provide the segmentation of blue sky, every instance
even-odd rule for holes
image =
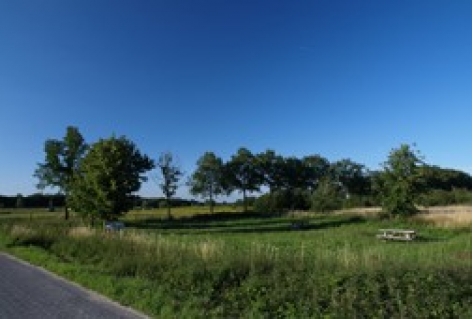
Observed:
[[[100,1],[19,1],[0,1],[0,194],[29,194],[36,191],[32,175],[38,162],[43,161],[43,142],[49,138],[62,138],[68,125],[77,125],[88,142],[113,135],[125,135],[134,141],[143,152],[154,158],[164,151],[174,152],[186,173],[192,173],[197,159],[206,151],[213,151],[226,161],[241,145],[256,153],[270,148],[285,156],[323,155],[332,161],[348,157],[375,170],[385,160],[389,151],[403,143],[415,143],[429,163],[471,172],[472,140],[471,53],[471,1],[407,1]],[[157,186],[150,182],[142,186],[141,195],[160,196]],[[178,195],[187,196],[187,190],[183,186]]]

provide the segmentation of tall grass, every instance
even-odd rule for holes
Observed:
[[[0,231],[7,235],[12,251],[20,247],[40,247],[42,251],[54,257],[57,262],[87,270],[88,277],[79,277],[75,271],[68,271],[66,275],[103,290],[91,277],[95,276],[104,282],[102,286],[110,287],[104,292],[124,303],[134,306],[156,317],[213,317],[218,318],[237,317],[364,318],[371,317],[408,318],[471,317],[471,230],[469,226],[457,227],[438,227],[423,219],[393,221],[380,221],[375,219],[340,215],[334,216],[307,216],[308,224],[304,230],[293,230],[290,226],[295,217],[265,218],[254,217],[231,220],[203,220],[159,221],[146,231],[128,228],[125,232],[112,234],[71,224],[65,227],[57,221],[42,221],[41,227],[27,222],[3,223]],[[385,242],[375,239],[377,228],[400,227],[417,229],[420,239],[412,243]],[[130,222],[129,226],[142,224]]]
[[[472,223],[472,208],[464,206],[454,206],[452,207],[439,207],[426,209],[423,214],[419,214],[416,218],[423,221],[427,222],[437,227],[450,228],[461,228],[470,227]]]

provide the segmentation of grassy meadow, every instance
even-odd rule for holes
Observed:
[[[449,207],[426,210],[414,218],[398,220],[379,220],[372,210],[343,211],[332,214],[306,214],[302,212],[283,215],[266,215],[243,213],[233,207],[216,207],[216,213],[209,216],[207,207],[173,208],[173,220],[166,220],[166,210],[138,210],[130,212],[122,219],[128,228],[122,233],[105,233],[98,227],[93,229],[83,226],[79,219],[63,220],[61,211],[50,213],[43,211],[0,211],[0,249],[48,269],[154,317],[165,318],[459,318],[470,318],[472,297],[471,276],[471,207]],[[388,242],[377,240],[375,236],[379,228],[403,228],[417,230],[418,238],[413,242]]]

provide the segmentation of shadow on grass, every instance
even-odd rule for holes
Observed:
[[[178,228],[198,228],[221,227],[226,227],[226,224],[219,224],[217,223],[236,222],[255,219],[262,220],[269,220],[273,217],[278,217],[282,215],[278,214],[265,214],[250,212],[244,213],[228,212],[230,213],[222,212],[211,214],[199,214],[188,216],[184,216],[169,220],[165,218],[155,217],[150,217],[137,220],[130,220],[126,221],[126,226],[146,229],[165,228],[174,228],[175,226]]]
[[[300,224],[293,219],[288,217],[281,217],[281,214],[277,214],[239,213],[219,213],[215,214],[197,215],[169,220],[158,218],[149,218],[137,221],[126,221],[127,227],[151,230],[175,230],[181,233],[222,233],[254,233],[273,232],[302,231],[322,229],[337,227],[344,225],[365,222],[365,218],[358,216],[338,216],[330,217],[330,220],[324,219],[314,219],[304,223]]]
[[[413,242],[414,243],[425,243],[444,242],[449,241],[450,239],[454,237],[455,236],[448,236],[450,237],[442,236],[426,235],[422,234],[424,235],[417,235],[417,236]]]

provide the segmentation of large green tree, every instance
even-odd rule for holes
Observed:
[[[330,173],[331,177],[339,184],[346,195],[366,195],[370,193],[370,179],[368,171],[366,167],[362,164],[357,163],[349,159],[342,159],[331,164]]]
[[[391,151],[386,162],[383,165],[383,171],[377,175],[376,184],[378,190],[381,197],[382,208],[390,217],[411,215],[417,212],[415,204],[415,200],[422,187],[422,178],[419,167],[423,164],[419,152],[415,150],[407,144],[402,144],[400,147]]]
[[[222,159],[218,157],[212,152],[207,152],[197,160],[197,168],[188,181],[188,185],[190,188],[190,193],[193,195],[199,195],[204,198],[208,198],[210,205],[210,212],[213,213],[214,201],[215,196],[225,193],[227,188],[224,179],[224,165]]]
[[[327,176],[320,180],[317,187],[313,192],[311,196],[311,207],[313,211],[318,212],[330,212],[342,208],[343,199],[343,195],[340,187],[331,177]]]
[[[176,163],[176,161],[171,152],[165,152],[160,155],[157,162],[157,167],[159,168],[161,176],[158,180],[158,184],[165,197],[166,201],[167,211],[168,215],[168,219],[171,219],[171,209],[170,200],[175,194],[177,190],[179,185],[179,181],[183,175],[183,173],[179,166]]]
[[[267,150],[264,152],[256,155],[257,168],[263,180],[263,185],[267,186],[272,193],[282,188],[284,183],[283,178],[283,172],[285,163],[284,159],[281,155],[277,155],[274,150]]]
[[[458,170],[443,168],[436,166],[425,165],[420,168],[420,172],[423,177],[424,181],[424,185],[426,190],[441,190],[450,191],[454,189],[461,189],[472,190],[472,176],[464,172]]]
[[[244,211],[247,211],[247,194],[255,191],[259,191],[263,182],[263,178],[257,166],[257,161],[255,156],[246,148],[240,148],[235,155],[231,157],[230,161],[226,163],[226,174],[228,183],[231,189],[235,189],[241,192],[243,196],[243,201]]]
[[[329,175],[330,167],[330,162],[325,158],[317,154],[311,155],[303,157],[302,162],[305,169],[305,179],[307,187],[312,191],[316,189],[319,184],[323,179]]]
[[[308,186],[308,180],[307,171],[305,165],[302,160],[296,157],[285,157],[284,160],[281,175],[283,183],[283,188],[291,192],[296,189],[306,189]]]
[[[102,139],[92,145],[89,151],[80,164],[79,171],[75,176],[70,197],[70,204],[73,209],[93,221],[97,218],[104,220],[112,220],[129,210],[133,205],[131,198],[132,193],[139,190],[142,181],[146,180],[144,173],[154,168],[154,162],[139,151],[133,142],[124,137],[117,138],[113,136],[108,139]]]
[[[71,189],[73,180],[78,170],[79,164],[87,149],[87,145],[77,127],[72,126],[68,126],[66,130],[66,136],[61,140],[49,139],[44,143],[45,159],[44,163],[39,163],[34,175],[40,182],[36,185],[40,189],[44,189],[47,187],[57,187],[60,193],[64,194],[68,199]],[[65,219],[69,218],[67,203],[65,206]]]

